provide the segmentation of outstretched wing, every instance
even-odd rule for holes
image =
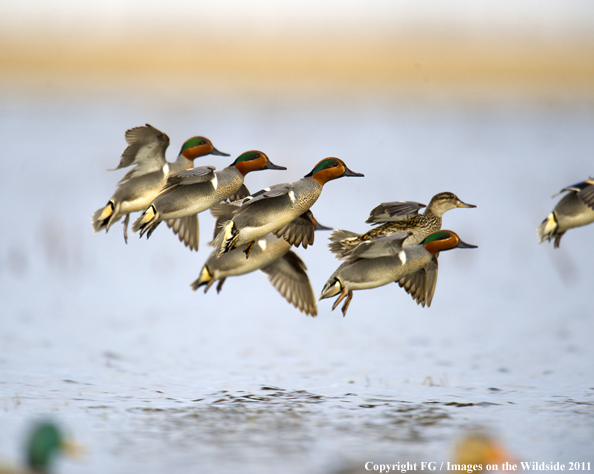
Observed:
[[[410,201],[398,201],[394,202],[383,203],[374,208],[370,213],[369,217],[366,221],[366,223],[375,224],[407,220],[418,215],[419,210],[427,206],[421,203]]]
[[[571,188],[577,192],[577,196],[584,204],[594,210],[594,180],[590,179],[575,185]]]
[[[434,256],[431,261],[420,270],[414,273],[404,276],[397,281],[398,285],[402,288],[419,304],[423,307],[430,307],[432,301],[436,286],[438,271],[438,261],[436,256]]]
[[[554,198],[564,192],[575,192],[577,197],[586,205],[592,209],[594,209],[594,178],[589,178],[588,180],[569,186],[562,189],[551,197]]]
[[[199,243],[199,227],[198,214],[167,220],[167,224],[178,237],[181,242],[191,250],[197,251]]]
[[[204,166],[200,167],[196,167],[188,170],[184,170],[168,176],[167,181],[162,190],[163,191],[176,185],[188,185],[202,183],[215,179],[215,175],[214,170],[217,168],[213,166]]]
[[[313,244],[315,235],[314,230],[331,230],[331,229],[320,224],[317,221],[310,210],[307,211],[284,226],[273,232],[278,238],[282,238],[290,244],[297,247],[301,244],[305,249],[309,245]]]
[[[369,240],[364,241],[344,254],[349,259],[365,258],[370,259],[397,255],[402,249],[402,245],[404,241],[411,233],[396,233],[390,235]]]
[[[269,280],[276,290],[290,303],[301,311],[308,315],[316,317],[317,313],[316,299],[310,282],[306,272],[306,267],[303,261],[293,252],[289,251],[283,257],[260,269],[267,274]]]
[[[281,183],[273,186],[269,188],[265,188],[244,198],[242,202],[244,207],[245,207],[264,200],[280,197],[288,194],[293,191],[293,183]]]
[[[123,153],[119,165],[111,170],[115,170],[134,165],[136,166],[126,174],[120,183],[132,178],[146,174],[161,169],[166,163],[165,152],[169,145],[170,141],[168,136],[162,132],[148,124],[143,127],[136,127],[131,129],[126,132],[125,136],[128,146]]]

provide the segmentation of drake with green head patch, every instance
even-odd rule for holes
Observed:
[[[353,297],[353,291],[374,288],[396,282],[422,306],[430,306],[436,286],[438,263],[437,257],[438,252],[457,248],[477,248],[476,246],[464,243],[453,231],[444,230],[435,232],[426,237],[419,245],[402,246],[409,234],[399,233],[367,241],[359,245],[355,256],[342,264],[328,280],[321,293],[320,300],[339,295],[332,308],[336,308],[339,303],[346,298],[342,311],[344,316]]]
[[[229,154],[221,152],[213,146],[209,139],[200,136],[196,136],[186,140],[182,146],[179,154],[183,156],[187,159],[193,161],[195,158],[209,154],[221,156],[230,156]]]
[[[342,160],[334,157],[329,157],[322,160],[304,177],[311,177],[322,185],[331,180],[345,176],[358,177],[364,177],[363,174],[351,171]]]
[[[127,243],[127,230],[130,217],[130,213],[144,210],[160,192],[165,184],[168,176],[192,168],[194,159],[210,154],[225,156],[230,155],[218,151],[207,138],[198,136],[188,139],[182,146],[177,159],[173,162],[167,162],[165,154],[170,142],[168,135],[147,124],[145,126],[132,128],[126,131],[125,138],[128,145],[122,154],[119,165],[112,170],[118,170],[127,167],[134,167],[120,180],[116,191],[106,205],[94,213],[92,219],[92,225],[94,232],[109,231],[111,225],[124,216],[124,238]]]
[[[191,284],[191,288],[195,291],[203,285],[205,293],[218,280],[217,292],[218,294],[227,278],[246,274],[256,270],[260,270],[267,274],[270,282],[274,287],[286,300],[305,314],[313,316],[317,316],[316,299],[307,274],[305,263],[292,251],[289,243],[269,233],[257,240],[248,260],[244,256],[245,244],[217,258],[215,249],[205,263],[198,278]],[[222,224],[233,217],[230,206],[212,212],[216,218],[215,229],[215,237]],[[314,230],[329,230],[316,221]],[[313,220],[310,210],[305,213]]]
[[[315,220],[305,214],[318,199],[326,182],[344,176],[363,176],[363,174],[351,171],[342,160],[334,157],[329,157],[318,162],[312,171],[296,182],[278,184],[255,193],[244,200],[242,206],[232,210],[233,218],[226,222],[214,241],[218,257],[238,246],[248,243],[244,252],[247,258],[256,240],[271,232],[278,237],[286,240],[290,245],[299,246],[313,243],[313,230],[315,226]],[[310,242],[308,235],[312,238]]]
[[[240,155],[231,165],[220,171],[216,171],[214,166],[198,167],[168,176],[167,182],[159,194],[150,204],[143,213],[134,223],[132,228],[134,232],[139,232],[141,237],[146,234],[148,238],[162,221],[167,221],[168,225],[184,244],[192,250],[197,250],[199,242],[199,226],[197,214],[222,201],[242,199],[250,194],[244,183],[245,175],[252,171],[267,170],[287,170],[282,166],[278,166],[272,163],[264,152],[257,150],[251,150]]]
[[[441,230],[433,233],[428,236],[422,241],[421,245],[423,245],[425,249],[433,255],[441,251],[445,251],[457,248],[478,248],[477,246],[465,243],[461,240],[457,234],[452,231],[446,230]]]
[[[257,150],[251,150],[240,155],[230,166],[235,166],[243,176],[252,171],[255,171],[268,169],[273,170],[286,170],[286,167],[273,164],[265,153]]]

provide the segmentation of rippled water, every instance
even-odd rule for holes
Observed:
[[[160,472],[330,473],[362,471],[365,462],[451,461],[454,441],[469,429],[480,425],[498,436],[519,459],[529,461],[590,461],[594,450],[594,354],[592,226],[568,232],[559,251],[537,243],[534,229],[554,206],[553,193],[592,174],[594,107],[577,103],[543,104],[491,103],[475,106],[441,102],[434,105],[356,97],[346,102],[256,98],[232,100],[216,97],[193,104],[174,97],[153,103],[142,97],[33,100],[2,97],[0,127],[4,183],[0,188],[4,214],[0,261],[2,316],[0,320],[0,398],[3,425],[0,459],[17,460],[22,436],[33,419],[54,416],[88,450],[83,462],[61,461],[60,471],[104,473]],[[440,258],[440,275],[432,308],[420,308],[396,285],[356,293],[346,318],[322,300],[317,319],[306,317],[280,298],[262,273],[229,279],[220,295],[188,289],[208,255],[213,219],[201,213],[201,251],[190,254],[166,228],[159,228],[149,241],[133,239],[125,246],[118,223],[108,234],[93,235],[89,217],[108,200],[121,174],[104,171],[116,165],[124,146],[123,131],[147,122],[170,134],[172,159],[184,139],[199,133],[211,138],[216,147],[233,155],[258,147],[289,171],[253,173],[245,181],[251,191],[277,182],[298,180],[325,156],[336,155],[367,177],[330,182],[312,211],[323,225],[363,232],[369,210],[382,201],[408,199],[427,203],[434,193],[449,190],[478,208],[447,212],[443,224],[480,249],[445,252]],[[325,245],[327,234],[319,233],[314,247],[296,250],[306,263],[316,294],[337,265]],[[196,164],[228,165],[229,158],[209,157]]]

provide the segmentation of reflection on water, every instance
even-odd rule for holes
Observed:
[[[594,404],[591,298],[592,226],[569,231],[560,250],[537,244],[535,228],[553,207],[552,193],[591,174],[594,118],[590,105],[495,103],[474,107],[446,103],[420,106],[405,101],[352,97],[348,104],[281,97],[225,98],[215,95],[191,108],[182,97],[161,104],[137,97],[31,103],[17,98],[2,97],[0,127],[5,181],[0,189],[5,225],[0,237],[0,286],[3,298],[0,325],[0,391],[4,441],[0,446],[0,458],[18,459],[20,440],[32,419],[51,413],[88,449],[84,464],[61,461],[59,472],[128,473],[194,472],[297,473],[360,472],[365,462],[443,461],[451,459],[454,442],[463,433],[478,426],[496,434],[523,460],[588,461],[592,451]],[[440,258],[440,273],[432,308],[420,308],[396,285],[358,293],[346,318],[321,301],[316,319],[303,316],[274,291],[261,273],[230,279],[221,295],[194,293],[189,287],[210,252],[212,216],[200,215],[203,248],[190,252],[163,226],[149,240],[132,238],[126,246],[118,224],[108,235],[91,233],[90,214],[108,199],[121,175],[104,171],[118,163],[125,129],[148,122],[169,134],[174,152],[186,138],[199,134],[210,137],[235,156],[247,149],[260,148],[275,162],[289,167],[282,177],[256,173],[245,180],[252,192],[278,181],[296,181],[324,156],[338,156],[367,177],[329,183],[312,211],[324,225],[361,232],[370,209],[381,202],[405,199],[427,203],[436,192],[449,191],[478,206],[474,211],[453,210],[444,216],[444,225],[480,248],[475,252],[445,252]],[[305,262],[316,295],[337,265],[320,235],[313,247],[296,251]],[[230,162],[217,157],[196,164],[226,167]]]

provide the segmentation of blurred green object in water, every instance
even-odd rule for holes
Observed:
[[[70,457],[74,458],[79,457],[82,450],[80,446],[74,442],[65,439],[61,431],[53,421],[38,422],[33,426],[28,436],[25,447],[25,466],[17,468],[4,466],[0,466],[0,474],[34,473],[43,474],[50,473],[53,460],[58,453],[63,453]]]

